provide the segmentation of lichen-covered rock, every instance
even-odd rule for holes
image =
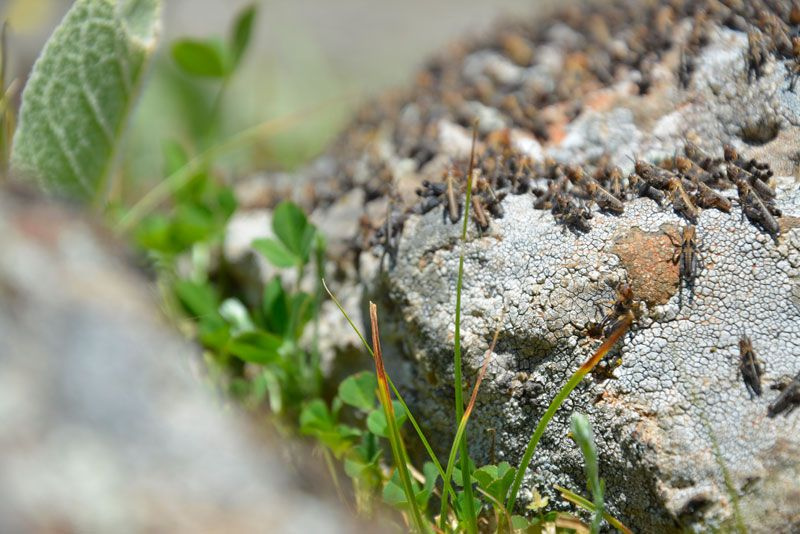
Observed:
[[[0,373],[0,532],[355,532],[363,528],[323,489],[326,472],[314,468],[314,461],[303,460],[306,481],[298,480],[273,438],[253,429],[237,411],[225,408],[201,383],[196,351],[164,322],[150,288],[128,265],[114,242],[76,213],[34,197],[0,188]],[[313,479],[318,495],[305,489]]]
[[[785,532],[800,530],[800,413],[770,419],[766,407],[780,395],[774,388],[800,371],[800,190],[797,179],[800,144],[800,100],[794,83],[800,70],[800,7],[794,2],[618,1],[577,8],[530,25],[511,23],[478,42],[459,44],[423,68],[413,88],[365,108],[342,141],[304,177],[324,184],[315,207],[320,214],[334,208],[337,194],[354,189],[364,191],[364,211],[348,213],[354,222],[365,215],[358,235],[329,235],[357,252],[348,278],[363,280],[366,297],[380,302],[386,363],[440,451],[446,450],[453,431],[453,324],[460,223],[452,221],[446,187],[448,179],[463,185],[470,145],[470,125],[478,118],[478,168],[485,183],[475,182],[484,214],[458,200],[454,218],[472,217],[466,252],[462,329],[466,376],[473,381],[500,316],[500,336],[470,424],[469,447],[478,463],[519,460],[534,426],[559,388],[601,342],[588,334],[609,309],[622,282],[630,285],[642,312],[601,373],[578,387],[546,430],[527,475],[525,486],[552,495],[554,483],[578,490],[585,487],[580,453],[567,436],[569,416],[574,410],[589,413],[597,437],[610,510],[637,530],[651,532],[729,528],[741,521],[750,531]],[[680,209],[680,190],[694,206],[693,180],[676,172],[677,159],[691,140],[719,161],[704,166],[722,203],[720,209]],[[600,211],[598,198],[588,194],[581,175],[601,176],[616,165],[623,171],[622,214]],[[763,366],[762,395],[751,398],[739,368],[739,338],[747,333]],[[686,219],[696,219],[699,269],[693,279],[672,260]],[[634,160],[663,165],[672,179],[657,202],[643,194],[641,171],[633,176]],[[557,206],[559,193],[589,207],[590,218],[571,219]],[[761,186],[766,214],[759,219],[745,191]],[[738,187],[743,167],[763,176]],[[723,161],[723,143],[730,143],[728,162]]]

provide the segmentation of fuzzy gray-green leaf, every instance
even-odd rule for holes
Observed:
[[[155,47],[159,26],[160,0],[77,0],[49,39],[35,64],[22,96],[19,125],[14,140],[12,163],[14,171],[38,181],[45,190],[54,194],[87,201],[95,199],[105,190],[124,127],[140,85],[147,61]]]

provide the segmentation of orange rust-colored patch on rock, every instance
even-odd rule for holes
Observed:
[[[633,292],[637,299],[643,300],[650,306],[666,303],[677,291],[679,283],[679,274],[677,265],[672,262],[675,248],[668,235],[662,232],[651,233],[645,232],[637,228],[632,228],[623,236],[617,240],[612,251],[620,260],[627,273]]]

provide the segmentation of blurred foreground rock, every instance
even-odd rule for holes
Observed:
[[[112,241],[70,210],[40,201],[23,193],[0,188],[0,367],[0,532],[355,532],[365,527],[354,522],[327,489],[327,476],[314,459],[304,462],[303,473],[294,472],[275,441],[252,428],[238,413],[214,399],[194,367],[198,355],[161,318],[153,288],[129,268]]]
[[[767,407],[780,393],[772,388],[800,371],[800,100],[796,84],[800,70],[800,7],[795,2],[633,1],[595,2],[593,8],[568,8],[554,18],[528,24],[514,21],[483,38],[459,43],[426,65],[409,91],[386,95],[363,111],[335,148],[294,180],[298,194],[319,221],[339,212],[338,229],[324,224],[330,242],[344,249],[331,276],[343,297],[379,301],[384,349],[391,373],[440,452],[448,449],[453,430],[453,323],[461,222],[451,223],[443,190],[449,172],[463,185],[473,120],[479,119],[478,167],[494,191],[480,187],[484,209],[499,206],[484,225],[472,209],[466,254],[462,328],[466,375],[472,383],[502,312],[499,340],[470,425],[470,449],[478,464],[506,460],[516,465],[539,418],[562,384],[601,343],[587,333],[609,309],[621,284],[630,283],[643,314],[607,361],[606,374],[587,379],[566,402],[542,438],[525,483],[549,496],[556,506],[566,506],[553,491],[555,483],[581,492],[585,487],[580,452],[567,435],[571,412],[587,412],[595,428],[610,511],[639,532],[731,530],[741,522],[751,532],[797,532],[800,528],[800,411],[775,418],[767,418]],[[724,178],[723,143],[771,168],[774,174],[763,183],[777,191],[775,239],[744,216],[733,179],[716,187],[733,208],[700,210],[696,220],[700,265],[693,289],[680,282],[673,241],[689,223],[674,210],[667,191],[659,204],[640,195],[631,175],[634,157],[656,164],[682,153],[689,140],[719,160],[715,168]],[[608,214],[590,203],[584,230],[559,225],[544,200],[553,188],[587,202],[580,180],[563,178],[570,165],[589,174],[618,165],[622,170],[624,214]],[[747,332],[764,367],[762,395],[751,398],[740,376],[738,339]],[[269,207],[269,181],[243,186],[241,219],[252,209]],[[341,209],[356,196],[364,199],[361,210]]]

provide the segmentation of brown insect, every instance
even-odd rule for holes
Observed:
[[[547,184],[547,191],[540,188],[533,189],[538,198],[534,202],[534,209],[554,209],[555,205],[555,201],[558,195],[567,195],[568,181],[565,175],[559,172],[556,177],[550,179]]]
[[[727,164],[725,168],[726,173],[730,175],[732,171],[734,172],[739,171],[748,173],[746,177],[751,183],[757,181],[762,182],[765,187],[772,189],[766,184],[772,176],[772,169],[770,169],[768,163],[760,163],[754,159],[745,160],[744,158],[739,157],[739,153],[735,149],[729,145],[725,145],[725,160]],[[768,196],[775,196],[774,192],[770,191]]]
[[[792,380],[771,386],[771,389],[775,389],[782,392],[768,407],[767,416],[773,418],[782,413],[787,416],[800,405],[800,372]]]
[[[781,20],[774,15],[762,12],[762,21],[761,25],[769,37],[769,47],[770,51],[776,52],[784,57],[791,57],[792,53],[792,43],[787,32],[787,27]]]
[[[665,169],[660,168],[637,158],[634,160],[635,164],[635,172],[640,177],[649,185],[658,189],[665,190],[669,188],[670,181],[675,177],[673,173]]]
[[[639,177],[637,174],[633,173],[629,176],[628,180],[630,187],[640,196],[649,198],[655,201],[660,206],[667,196],[660,190],[650,185]]]
[[[600,208],[600,209],[617,214],[620,214],[624,212],[624,205],[619,199],[597,183],[593,178],[584,178],[583,184],[586,191],[594,200]]]
[[[699,182],[712,187],[718,187],[722,186],[724,188],[730,185],[726,180],[724,184],[720,183],[719,177],[706,170],[689,158],[676,155],[673,159],[673,165],[676,171],[691,182]]]
[[[729,165],[727,170],[729,178],[735,183],[746,182],[762,200],[773,215],[780,216],[780,211],[772,203],[776,195],[775,191],[771,188],[769,184],[756,178],[753,174],[737,166]]]
[[[489,220],[483,205],[483,202],[478,194],[473,194],[471,198],[471,202],[473,210],[473,214],[476,222],[481,230],[486,230],[489,226]]]
[[[696,190],[694,196],[694,200],[696,205],[701,208],[714,208],[726,213],[730,212],[732,205],[730,199],[729,199],[705,184],[699,181],[695,181]]]
[[[763,34],[757,30],[752,30],[748,32],[748,48],[746,54],[746,65],[748,73],[748,81],[752,82],[754,77],[757,78],[762,77],[763,69],[769,55]]]
[[[424,214],[434,209],[442,204],[445,188],[445,183],[433,183],[425,179],[422,183],[422,187],[416,189],[415,193],[423,200],[416,209],[420,213]]]
[[[727,163],[732,164],[751,174],[761,181],[767,181],[774,175],[768,163],[761,163],[752,158],[748,160],[742,158],[732,145],[726,144],[723,146],[724,158]]]
[[[609,191],[613,196],[620,200],[625,200],[625,193],[623,183],[623,179],[622,170],[618,166],[614,166],[610,171],[607,178]]]
[[[680,278],[690,289],[694,284],[695,279],[700,266],[695,226],[691,225],[687,225],[683,229],[680,239],[676,240],[672,235],[666,234],[676,249],[671,262],[678,264]]]
[[[697,145],[690,141],[686,141],[684,148],[684,152],[687,157],[705,171],[713,172],[723,161],[719,158],[715,158],[703,150]]]
[[[757,358],[750,339],[747,335],[742,334],[739,341],[739,350],[740,354],[739,369],[739,373],[742,377],[751,399],[755,396],[761,396],[762,392],[761,379],[763,371],[760,361]]]
[[[585,205],[575,200],[570,198],[564,193],[559,193],[555,196],[551,210],[556,220],[568,227],[581,232],[588,232],[591,228],[587,221],[592,218],[591,212]]]
[[[695,223],[699,214],[699,211],[681,183],[680,179],[672,179],[669,183],[669,189],[674,211],[691,222]]]
[[[446,179],[446,196],[449,216],[451,223],[455,223],[460,219],[459,204],[456,198],[452,171],[448,171]]]
[[[758,226],[771,235],[775,240],[780,233],[780,228],[778,223],[766,205],[762,200],[753,190],[747,182],[743,180],[739,180],[736,185],[743,214],[754,224]]]
[[[603,318],[600,323],[589,325],[588,334],[593,337],[608,336],[613,332],[626,317],[635,316],[635,309],[634,294],[630,285],[626,283],[622,283],[617,290],[617,297],[611,309]]]

